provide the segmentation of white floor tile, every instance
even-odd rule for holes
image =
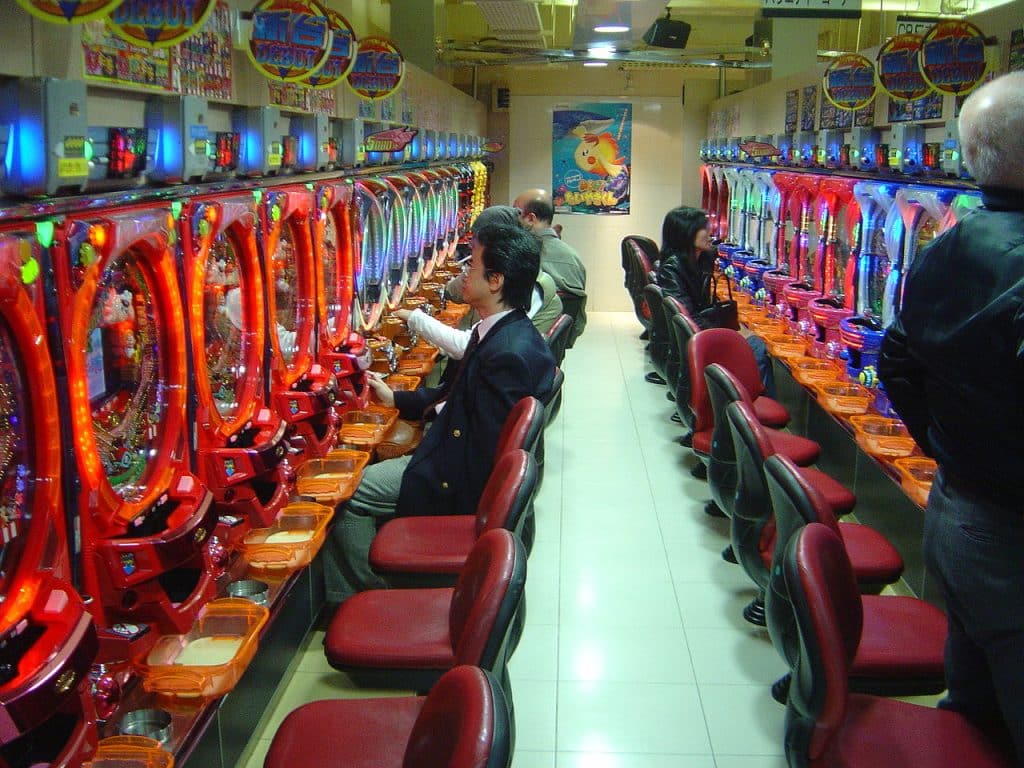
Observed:
[[[558,674],[560,680],[691,684],[696,681],[686,638],[681,628],[672,627],[650,628],[638,633],[634,628],[602,628],[597,632],[592,626],[580,626],[563,623],[560,628],[558,654]]]
[[[517,744],[512,764],[512,768],[556,768],[556,752],[551,752],[528,751],[520,749]]]
[[[559,626],[533,623],[528,621],[518,646],[509,664],[509,671],[513,682],[520,680],[556,680],[558,672],[558,650],[560,631]]]
[[[555,750],[556,742],[556,718],[558,693],[555,681],[513,680],[512,685],[515,712],[516,734],[516,750],[550,752]]]
[[[571,681],[559,683],[558,750],[596,753],[650,752],[664,754],[712,754],[695,686],[665,684]]]
[[[750,626],[742,617],[742,610],[757,594],[756,588],[750,583],[739,586],[721,584],[716,582],[676,581],[675,584],[683,626],[687,628],[729,628],[744,631]]]
[[[739,685],[703,685],[699,686],[701,702],[715,754],[760,755],[783,755],[783,741],[785,708],[772,699],[768,685],[753,686]]]
[[[746,630],[686,628],[686,636],[696,676],[697,683],[736,685],[758,684],[769,685],[789,671],[788,667],[775,650],[765,629],[750,625]]]
[[[644,753],[616,754],[589,752],[559,752],[556,768],[715,768],[715,759],[710,755],[671,755]]]
[[[561,623],[590,626],[594,628],[624,627],[638,630],[654,627],[667,627],[680,626],[680,617],[676,606],[675,593],[671,582],[644,582],[639,586],[635,583],[598,578],[589,580],[563,579],[560,588],[560,606],[559,615]]]

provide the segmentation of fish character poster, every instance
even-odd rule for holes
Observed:
[[[555,209],[560,213],[628,215],[630,206],[632,110],[631,103],[589,103],[555,108],[553,113],[552,184]]]

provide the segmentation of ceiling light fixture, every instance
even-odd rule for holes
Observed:
[[[583,63],[583,67],[607,67],[608,63],[604,61],[587,61]]]
[[[631,27],[624,25],[606,24],[608,25],[598,25],[593,28],[593,32],[614,34],[630,32]]]

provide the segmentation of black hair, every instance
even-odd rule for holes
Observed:
[[[541,245],[539,238],[518,226],[488,225],[475,232],[475,239],[483,247],[482,256],[485,277],[497,274],[503,275],[502,301],[508,306],[527,311],[531,303],[533,288],[539,274]]]
[[[665,216],[663,223],[661,249],[662,254],[673,252],[679,253],[693,259],[696,255],[694,249],[694,241],[697,233],[702,229],[707,229],[710,223],[704,211],[696,208],[683,206],[672,209]]]
[[[533,213],[539,221],[551,224],[555,212],[553,204],[550,200],[543,198],[535,198],[528,201],[524,206],[522,210],[523,214]]]

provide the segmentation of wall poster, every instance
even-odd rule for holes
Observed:
[[[800,130],[805,131],[814,131],[817,108],[818,85],[811,85],[803,88],[800,121]]]
[[[898,122],[937,120],[941,119],[944,99],[941,93],[932,92],[918,99],[911,101],[900,101],[890,98],[888,110],[888,123]]]
[[[784,133],[792,133],[796,131],[798,122],[799,106],[799,89],[794,89],[786,92],[785,97],[785,124]]]
[[[630,207],[632,108],[631,103],[585,103],[556,107],[553,114],[552,155],[552,186],[556,211],[563,213],[628,215]]]
[[[1008,71],[1013,71],[1024,70],[1024,28],[1019,28],[1012,31],[1010,35],[1010,41],[1008,65]]]

